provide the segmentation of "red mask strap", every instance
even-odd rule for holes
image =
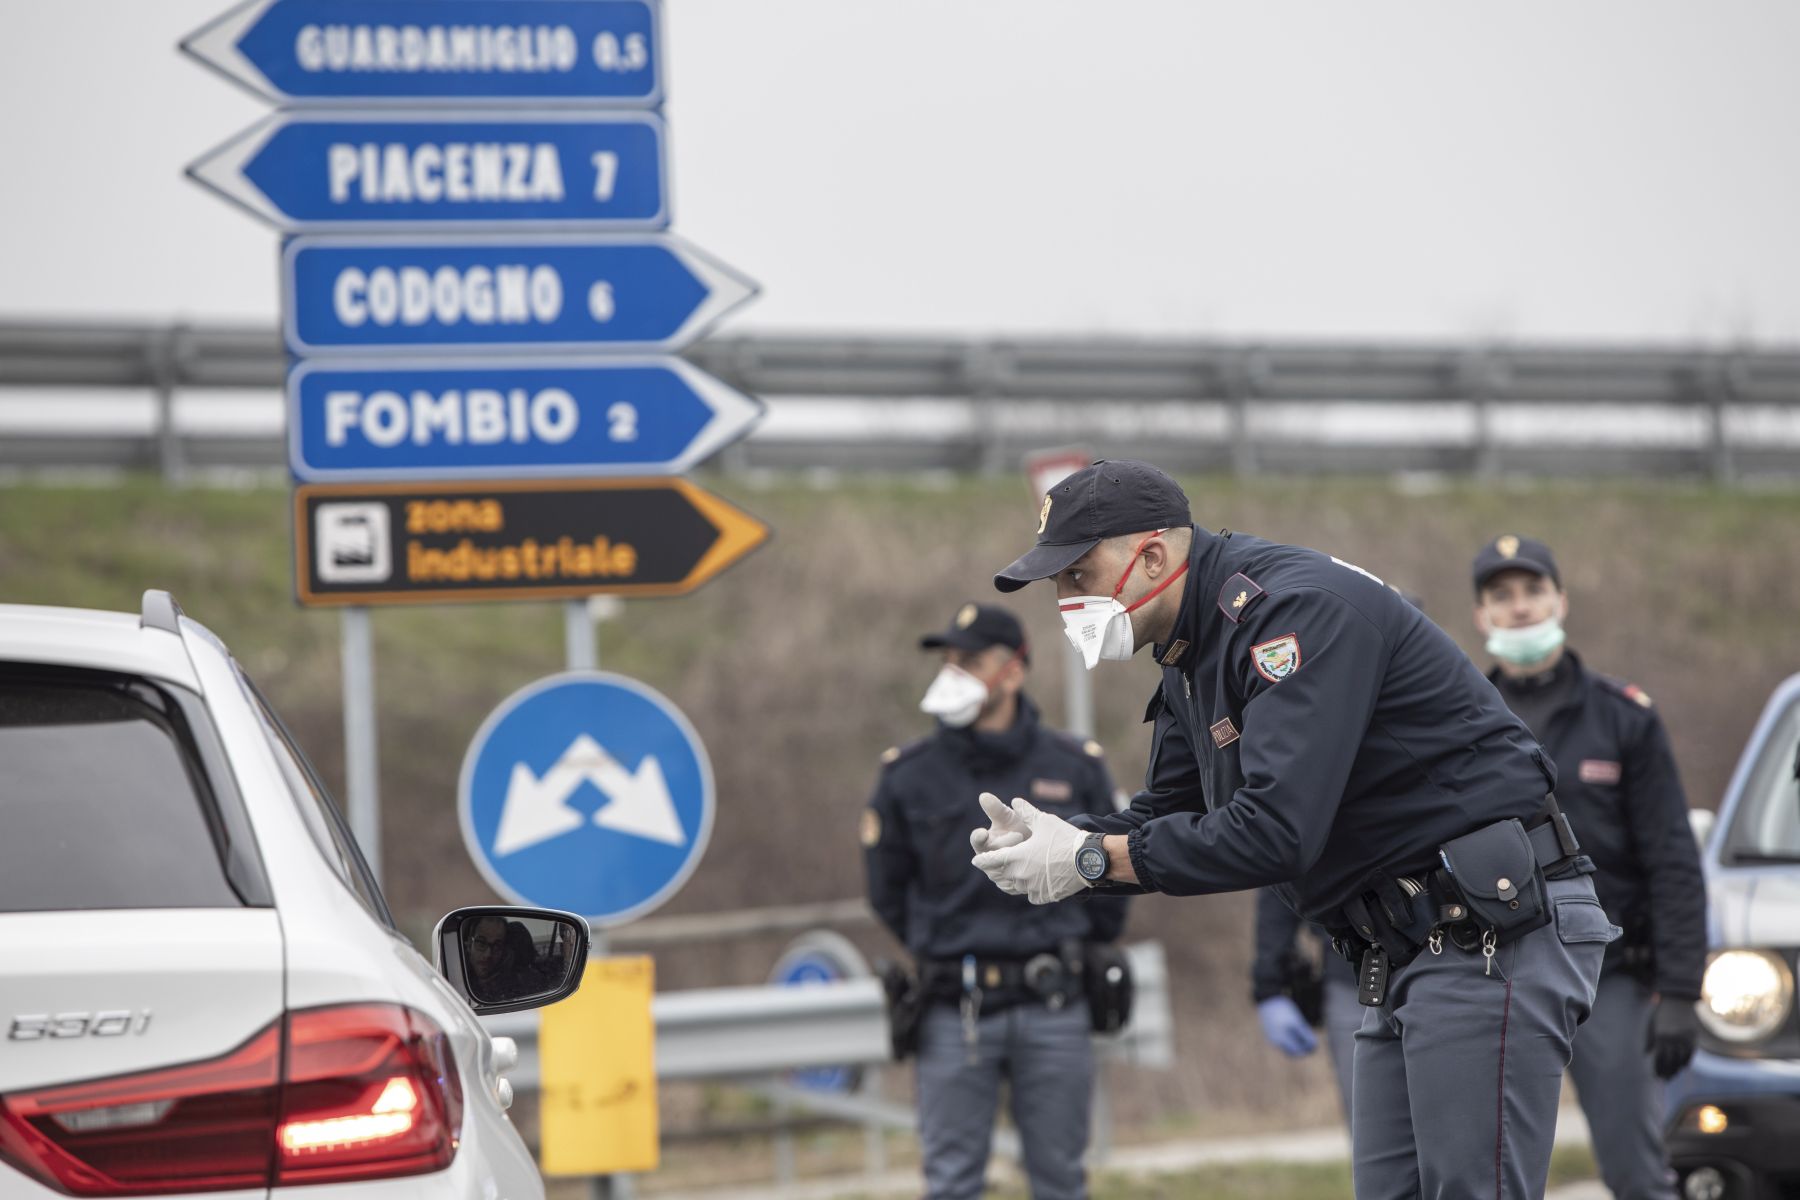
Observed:
[[[1188,562],[1184,560],[1178,568],[1142,598],[1125,608],[1126,613],[1134,611],[1153,599],[1183,575],[1188,567]],[[1121,592],[1144,546],[1153,538],[1159,535],[1164,530],[1159,530],[1147,535],[1134,549],[1131,561],[1112,594],[1112,598],[1116,600]]]
[[[1183,561],[1180,566],[1163,581],[1157,585],[1143,597],[1125,608],[1126,613],[1134,611],[1150,601],[1183,576],[1187,570],[1189,565],[1187,561]]]
[[[1162,531],[1159,530],[1146,535],[1135,548],[1126,569],[1111,594],[1111,598],[1117,599],[1126,583],[1144,546]]]

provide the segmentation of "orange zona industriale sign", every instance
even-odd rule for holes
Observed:
[[[644,596],[679,595],[699,587],[768,540],[764,523],[680,476],[613,480],[538,480],[446,485],[380,484],[301,484],[294,493],[297,598],[307,606],[567,599],[602,593]]]

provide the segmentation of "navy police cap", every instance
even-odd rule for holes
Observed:
[[[1036,546],[994,576],[995,587],[1002,592],[1012,592],[1035,580],[1051,577],[1070,566],[1105,538],[1191,524],[1188,498],[1174,479],[1150,464],[1135,460],[1101,460],[1070,475],[1048,492],[1040,509]]]
[[[1010,611],[1001,607],[970,602],[960,606],[946,630],[925,635],[919,641],[920,648],[928,650],[951,648],[975,654],[997,644],[1024,654],[1026,642],[1022,625]]]
[[[1472,580],[1477,596],[1492,577],[1506,570],[1523,570],[1536,575],[1548,577],[1559,589],[1562,585],[1559,571],[1549,547],[1540,540],[1505,533],[1484,545],[1475,556],[1472,566]]]

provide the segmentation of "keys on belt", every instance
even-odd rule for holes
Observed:
[[[967,1062],[971,1067],[978,1064],[979,1017],[983,993],[979,983],[977,958],[973,955],[964,955],[961,966],[961,997],[959,1002]]]

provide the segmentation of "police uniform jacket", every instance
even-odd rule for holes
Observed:
[[[1215,535],[1196,528],[1179,619],[1168,643],[1154,648],[1164,677],[1144,716],[1154,727],[1146,786],[1123,813],[1079,822],[1102,832],[1127,834],[1130,858],[1143,889],[1195,895],[1271,885],[1305,918],[1341,928],[1339,906],[1363,891],[1373,870],[1416,876],[1435,866],[1440,843],[1505,818],[1531,819],[1555,783],[1555,769],[1527,730],[1460,648],[1418,609],[1367,571],[1316,551],[1228,532]]]
[[[862,823],[870,904],[883,923],[920,961],[957,959],[970,954],[985,958],[1020,959],[1054,951],[1067,940],[1111,941],[1117,938],[1127,917],[1124,896],[1038,906],[1000,891],[971,862],[970,832],[989,823],[977,800],[984,790],[1003,798],[1025,797],[1042,810],[1064,817],[1113,812],[1113,788],[1098,745],[1047,728],[1030,700],[1021,694],[1018,717],[1012,728],[999,734],[940,725],[932,735],[888,754]]]
[[[1573,652],[1565,652],[1552,677],[1536,681],[1536,686],[1556,688],[1556,698],[1535,732],[1558,766],[1557,798],[1596,868],[1594,879],[1598,898],[1613,922],[1625,930],[1624,937],[1607,948],[1606,967],[1636,969],[1661,994],[1684,998],[1699,997],[1707,947],[1705,887],[1697,847],[1688,819],[1688,806],[1662,721],[1641,689],[1590,671]],[[1507,697],[1514,688],[1496,668],[1489,676]]]

